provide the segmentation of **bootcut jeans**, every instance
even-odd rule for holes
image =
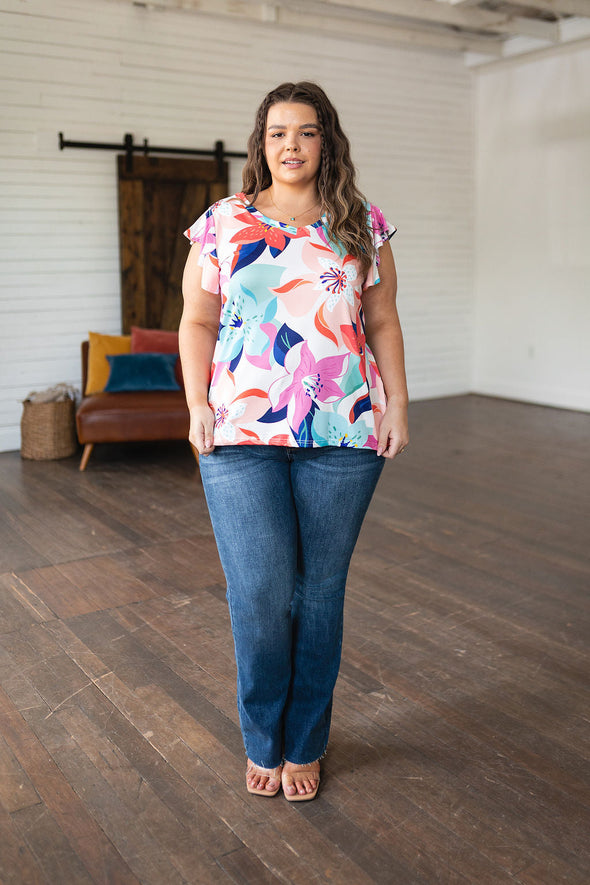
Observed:
[[[237,694],[239,718],[247,756],[259,767],[274,768],[286,760],[303,766],[322,757],[328,741],[333,695],[341,658],[344,593],[350,560],[363,520],[385,461],[372,450],[342,447],[294,448],[279,446],[243,445],[218,447],[208,456],[200,458],[200,472],[225,578],[237,666]]]

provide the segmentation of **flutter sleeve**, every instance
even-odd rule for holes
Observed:
[[[371,230],[375,253],[372,264],[367,274],[363,289],[365,289],[380,282],[379,271],[379,248],[393,236],[397,228],[386,220],[381,210],[373,204],[369,204],[367,209],[368,219],[368,223]]]
[[[215,216],[216,203],[194,222],[184,233],[192,244],[199,244],[200,250],[198,262],[202,269],[202,289],[217,295],[220,291],[219,266],[217,252],[217,246]]]

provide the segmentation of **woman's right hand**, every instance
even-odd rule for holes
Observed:
[[[195,406],[190,409],[190,419],[189,440],[193,446],[197,449],[199,455],[207,455],[214,451],[215,447],[213,443],[214,423],[214,414],[209,405],[203,405],[201,406]]]

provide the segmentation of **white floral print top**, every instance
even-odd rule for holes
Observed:
[[[365,341],[361,296],[364,289],[379,282],[377,256],[367,275],[362,277],[359,262],[329,241],[324,219],[305,227],[290,226],[267,217],[254,208],[241,193],[216,202],[184,233],[192,243],[200,243],[203,289],[221,296],[221,315],[211,374],[209,401],[215,415],[214,445],[263,444],[297,447],[348,446],[376,449],[380,421],[385,405],[384,390],[375,360]],[[387,223],[378,207],[367,204],[367,216],[377,250],[397,229]]]

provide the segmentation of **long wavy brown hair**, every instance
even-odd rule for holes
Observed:
[[[267,116],[270,107],[278,103],[291,102],[306,104],[315,109],[321,132],[321,157],[317,186],[323,210],[327,217],[329,238],[360,262],[365,273],[369,267],[375,252],[368,224],[366,203],[355,182],[356,172],[350,156],[350,144],[341,127],[337,112],[325,93],[317,84],[306,81],[295,83],[283,83],[268,93],[257,110],[254,129],[248,140],[248,157],[242,173],[242,188],[253,204],[260,192],[272,185],[272,178],[265,157],[264,150]]]

